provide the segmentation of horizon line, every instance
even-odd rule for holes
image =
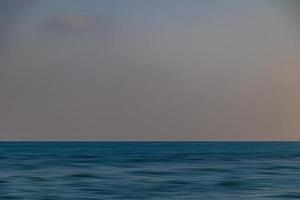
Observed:
[[[175,142],[173,143],[180,142],[186,142],[190,143],[205,142],[209,143],[210,142],[300,142],[300,140],[0,140],[0,143],[9,142],[54,142],[72,142],[76,143],[76,142],[80,143],[81,142],[92,143],[103,142],[103,143],[107,142],[107,143],[111,142],[124,143],[128,142],[137,143],[139,142],[144,143],[149,143],[154,142],[152,143],[159,142]]]

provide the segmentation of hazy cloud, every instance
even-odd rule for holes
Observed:
[[[49,31],[68,33],[77,34],[102,34],[108,31],[108,27],[107,22],[104,18],[104,17],[93,15],[68,15],[66,16],[61,16],[55,17],[43,23],[41,27]]]

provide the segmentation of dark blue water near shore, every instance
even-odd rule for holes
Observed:
[[[206,199],[210,200],[221,199],[300,199],[300,143],[294,142],[190,142],[94,142],[90,143],[82,142],[0,142],[0,199],[12,199],[33,200],[37,199],[52,200],[68,200],[128,199]]]

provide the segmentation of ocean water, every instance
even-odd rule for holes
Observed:
[[[201,200],[234,199],[300,199],[300,143],[296,142],[0,142],[0,199],[45,200],[67,200],[138,199],[170,200],[175,199]]]

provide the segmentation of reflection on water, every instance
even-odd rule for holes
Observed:
[[[212,142],[204,143],[166,142],[148,143],[142,142],[134,143],[126,142],[120,143],[116,142],[80,143],[31,143],[1,142],[0,147],[0,199],[55,199],[172,199],[300,199],[300,143],[295,143],[233,142]]]

